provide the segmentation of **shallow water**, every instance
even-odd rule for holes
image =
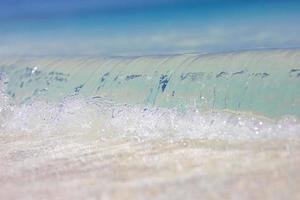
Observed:
[[[220,111],[201,112],[196,109],[191,109],[184,112],[171,109],[116,103],[99,97],[90,97],[70,96],[57,103],[36,100],[23,104],[15,104],[5,93],[6,80],[2,76],[0,98],[1,103],[0,116],[0,185],[0,199],[295,199],[300,198],[300,136],[300,123],[295,117],[287,116],[275,120],[243,113]]]

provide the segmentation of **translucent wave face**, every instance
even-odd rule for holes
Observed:
[[[133,137],[141,140],[162,137],[173,136],[177,138],[233,139],[248,139],[278,137],[300,136],[300,124],[295,117],[287,116],[276,122],[265,118],[247,114],[214,111],[202,113],[194,109],[190,109],[184,113],[171,109],[147,107],[136,105],[118,104],[99,97],[84,98],[76,96],[67,97],[62,101],[58,103],[50,103],[43,101],[34,100],[29,103],[21,105],[14,105],[10,103],[9,99],[5,94],[5,86],[7,82],[2,73],[0,80],[0,94],[1,132],[5,134],[18,133],[43,134],[85,134],[90,133],[97,134],[101,137],[116,135],[123,137]]]

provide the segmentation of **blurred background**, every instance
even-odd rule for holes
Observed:
[[[281,0],[175,0],[97,0],[53,0],[49,1],[43,0],[0,0],[0,55],[107,55],[111,56],[126,55],[168,54],[180,53],[237,51],[251,49],[280,48],[296,48],[300,46],[300,28],[299,24],[300,14],[300,5],[299,1]]]

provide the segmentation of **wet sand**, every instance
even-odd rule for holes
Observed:
[[[126,138],[113,136],[107,137],[86,134],[80,135],[76,134],[20,134],[1,134],[0,139],[0,195],[1,199],[123,199],[252,199],[300,199],[300,142],[299,138],[277,139],[217,140],[209,139],[183,139],[169,137],[143,140],[143,138],[130,137]]]

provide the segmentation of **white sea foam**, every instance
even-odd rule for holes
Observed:
[[[51,134],[78,133],[80,134],[89,133],[99,134],[99,137],[104,137],[108,135],[118,135],[124,137],[140,137],[141,139],[174,136],[180,138],[202,138],[225,139],[247,139],[277,137],[300,136],[300,125],[298,120],[291,116],[282,117],[279,121],[274,121],[258,116],[247,114],[219,111],[201,112],[196,109],[189,109],[184,112],[171,109],[150,107],[146,107],[139,105],[118,104],[99,97],[91,97],[87,98],[75,96],[66,96],[63,101],[56,103],[50,103],[43,101],[33,100],[25,104],[15,105],[9,101],[9,97],[5,95],[5,84],[8,82],[2,74],[0,83],[1,87],[0,99],[1,103],[1,133],[10,133]]]

